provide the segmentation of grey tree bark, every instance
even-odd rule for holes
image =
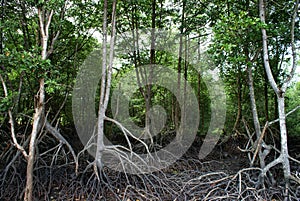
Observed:
[[[251,67],[248,63],[247,70],[248,74],[248,78],[249,92],[251,105],[253,120],[255,131],[257,139],[259,139],[261,135],[260,123],[259,121],[257,109],[256,104],[254,89],[252,73],[252,65]],[[265,167],[265,163],[263,155],[261,150],[259,150],[260,167],[263,168]],[[252,163],[251,165],[253,165]]]
[[[102,60],[102,75],[101,79],[99,107],[98,111],[97,128],[97,146],[94,166],[94,170],[96,175],[98,175],[98,169],[101,170],[103,166],[102,156],[105,149],[104,140],[104,126],[105,114],[109,100],[111,84],[112,68],[114,56],[114,47],[116,31],[116,0],[113,1],[112,6],[112,26],[110,44],[109,56],[109,60],[108,65],[106,60],[107,56],[107,37],[108,33],[107,28],[108,27],[107,22],[108,2],[109,1],[105,0],[104,3],[103,27]]]
[[[44,114],[45,92],[45,87],[44,78],[39,79],[39,89],[38,94],[35,98],[35,112],[33,118],[33,123],[29,146],[27,162],[26,183],[24,201],[32,201],[33,197],[33,173],[35,158],[36,144],[36,140],[40,130],[44,121]],[[41,48],[42,46],[41,54],[42,60],[47,60],[47,50],[49,35],[49,29],[53,15],[54,11],[52,10],[47,12],[42,8],[38,8],[39,25],[41,37]]]
[[[174,121],[176,131],[177,131],[176,139],[177,141],[181,141],[183,133],[179,130],[180,124],[180,118],[185,118],[180,115],[180,106],[178,101],[176,100],[183,98],[182,95],[182,82],[181,84],[182,65],[183,61],[182,61],[184,54],[183,56],[184,41],[182,40],[187,40],[185,39],[183,33],[184,35],[185,18],[185,14],[186,0],[183,0],[182,3],[182,9],[180,27],[180,34],[179,43],[178,58],[177,71],[178,75],[177,80],[177,92],[175,100],[174,98],[175,106],[175,114],[174,118],[175,122]]]
[[[47,130],[58,139],[68,146],[73,155],[76,165],[77,170],[77,162],[74,151],[67,141],[60,135],[58,131],[52,127],[47,121],[45,117],[45,77],[41,77],[39,81],[39,89],[34,101],[35,101],[35,112],[33,116],[33,122],[29,145],[28,154],[21,148],[23,147],[17,147],[23,154],[27,160],[26,181],[25,193],[24,198],[25,201],[33,201],[33,176],[34,164],[36,156],[37,137],[44,126],[46,125]],[[47,10],[43,7],[38,7],[39,30],[40,34],[41,52],[41,59],[45,60],[52,54],[54,49],[54,45],[60,34],[60,30],[57,31],[53,39],[49,40],[49,30],[52,19],[54,14],[54,10]],[[63,14],[65,12],[65,5],[60,9]],[[61,16],[63,19],[63,15]]]
[[[278,103],[278,112],[280,129],[281,145],[281,152],[279,157],[267,165],[263,170],[263,175],[271,168],[277,164],[281,163],[283,168],[284,176],[286,183],[286,199],[288,199],[287,194],[288,194],[289,180],[291,177],[288,148],[287,137],[286,119],[285,106],[285,93],[288,86],[290,82],[294,75],[296,68],[296,52],[294,36],[295,28],[295,19],[296,19],[299,6],[299,0],[296,0],[295,5],[294,11],[291,24],[291,38],[292,58],[293,60],[290,74],[284,82],[281,88],[277,83],[276,83],[272,73],[271,68],[269,63],[268,40],[267,32],[265,28],[261,28],[262,35],[263,53],[263,57],[264,65],[269,82],[271,86],[276,94]],[[259,9],[260,19],[262,23],[266,23],[265,5],[264,0],[259,0]]]

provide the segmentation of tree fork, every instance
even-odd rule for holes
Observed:
[[[278,112],[280,129],[281,143],[281,152],[279,157],[272,162],[267,165],[263,170],[263,177],[267,171],[271,168],[277,164],[281,163],[283,168],[284,178],[286,183],[285,194],[285,200],[288,200],[288,195],[289,181],[291,177],[288,149],[287,138],[286,118],[285,109],[285,92],[295,72],[296,66],[296,60],[295,45],[294,36],[295,22],[297,15],[299,3],[299,0],[296,0],[294,11],[292,18],[291,27],[291,35],[292,57],[293,61],[291,70],[289,75],[282,86],[283,87],[278,86],[273,76],[270,65],[269,61],[269,57],[267,35],[266,29],[262,27],[261,29],[262,35],[263,53],[263,57],[264,65],[269,82],[276,94],[278,103]],[[259,8],[260,19],[263,24],[266,24],[265,7],[264,0],[259,0]]]

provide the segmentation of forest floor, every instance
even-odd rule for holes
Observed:
[[[260,168],[249,167],[249,160],[246,153],[241,152],[238,147],[245,143],[231,140],[221,146],[216,146],[214,150],[203,160],[197,159],[199,147],[197,141],[182,158],[172,165],[167,168],[160,171],[149,174],[132,175],[113,171],[105,167],[100,175],[100,179],[95,175],[92,169],[84,171],[87,163],[83,161],[79,175],[74,174],[74,163],[66,163],[59,165],[54,165],[50,167],[46,161],[38,160],[35,172],[35,183],[34,194],[37,200],[74,200],[78,201],[93,200],[119,200],[130,201],[153,200],[175,200],[179,201],[186,200],[273,200],[283,200],[284,184],[280,166],[273,168],[270,175],[266,177],[264,185],[261,185],[258,179],[260,172]],[[19,159],[5,175],[2,169],[0,173],[0,200],[22,200],[24,193],[26,163]],[[290,188],[289,200],[300,200],[300,187],[292,182]],[[293,156],[298,156],[300,151],[297,138],[297,140],[292,140],[290,147]],[[300,170],[300,166],[291,162],[292,169],[293,173]]]

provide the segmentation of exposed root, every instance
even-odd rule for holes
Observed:
[[[60,145],[55,147],[47,154],[42,155],[37,161],[37,165],[35,171],[36,176],[35,180],[34,196],[39,200],[175,200],[179,201],[184,200],[277,200],[283,200],[284,183],[280,183],[276,186],[272,186],[267,179],[265,188],[259,185],[259,176],[263,170],[256,168],[244,168],[235,173],[216,169],[223,167],[228,168],[222,161],[211,161],[201,162],[196,159],[182,159],[165,169],[151,173],[145,174],[127,174],[104,167],[97,177],[91,167],[89,170],[79,169],[79,177],[74,172],[74,163],[69,163],[63,159],[64,147]],[[22,190],[25,184],[25,173],[21,167],[24,161],[16,160],[6,177],[5,181],[1,180],[0,193],[0,200],[18,200],[22,199],[23,194]],[[298,184],[292,182],[289,195],[289,200],[299,200],[300,196],[300,189]],[[88,164],[82,160],[80,167],[85,168]],[[50,153],[57,156],[49,160]],[[68,158],[72,158],[72,154],[67,154]],[[87,155],[82,155],[82,158],[87,157]]]

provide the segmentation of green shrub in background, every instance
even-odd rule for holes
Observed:
[[[287,99],[286,108],[286,112],[288,112],[300,105],[300,82],[296,82],[298,83],[294,83],[287,91],[287,95],[286,93]],[[287,117],[287,123],[288,131],[290,136],[295,136],[300,137],[300,108],[298,109]]]

